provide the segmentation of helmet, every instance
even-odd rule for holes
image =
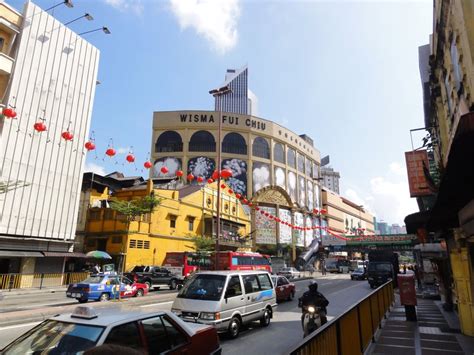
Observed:
[[[316,292],[318,289],[318,283],[316,281],[312,280],[309,284],[308,287],[310,291]]]

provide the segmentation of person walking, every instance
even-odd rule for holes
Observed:
[[[325,259],[323,259],[321,265],[321,269],[323,277],[325,274],[326,276],[326,266]]]

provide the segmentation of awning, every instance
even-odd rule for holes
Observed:
[[[43,257],[43,255],[41,252],[31,251],[12,251],[0,250],[0,257]]]
[[[469,202],[474,198],[474,111],[461,116],[451,147],[445,172],[440,185],[437,199],[434,206],[431,211],[430,217],[427,226],[429,231],[459,227],[458,212]]]
[[[426,228],[430,215],[430,211],[421,211],[406,216],[404,220],[406,226],[407,234],[416,234],[418,229],[421,228]]]
[[[86,254],[82,253],[74,252],[41,252],[43,253],[45,257],[71,257],[82,258],[86,258]]]

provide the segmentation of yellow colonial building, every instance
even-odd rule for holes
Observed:
[[[124,264],[124,269],[129,270],[135,265],[161,265],[167,252],[174,251],[194,251],[195,246],[191,238],[195,236],[215,237],[216,226],[217,184],[177,186],[169,189],[157,188],[163,182],[151,179],[144,181],[140,177],[125,178],[103,177],[95,174],[90,182],[85,176],[83,188],[84,202],[89,204],[83,233],[86,251],[101,250],[108,252],[113,258],[116,265]],[[251,240],[247,237],[250,233],[250,216],[236,197],[221,189],[221,219],[222,231],[220,243],[222,250],[234,250],[251,246]],[[153,213],[143,215],[130,221],[123,215],[111,209],[109,203],[111,199],[128,201],[142,198],[151,195],[162,201]],[[88,183],[90,192],[86,193]]]

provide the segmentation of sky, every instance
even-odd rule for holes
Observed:
[[[402,225],[406,215],[417,211],[416,200],[410,198],[404,157],[404,151],[411,150],[410,129],[423,126],[422,92],[418,64],[418,47],[427,43],[432,32],[432,0],[411,0],[401,1],[230,0],[73,0],[74,8],[59,6],[51,12],[64,23],[88,12],[95,18],[91,23],[83,19],[70,24],[70,28],[78,33],[105,26],[111,30],[110,36],[99,31],[83,36],[101,51],[98,81],[90,131],[97,144],[97,154],[88,154],[85,170],[103,174],[119,170],[127,175],[148,175],[141,167],[151,151],[152,117],[154,111],[195,109],[213,110],[213,99],[207,91],[223,83],[226,68],[249,67],[249,87],[258,96],[260,117],[277,122],[299,134],[309,134],[322,156],[330,155],[331,166],[341,174],[340,194],[358,204],[362,204],[380,220]],[[116,159],[105,158],[104,151],[112,144],[119,154]],[[61,0],[36,0],[36,4],[46,9]],[[132,150],[136,157],[137,165],[125,163],[125,155]],[[20,10],[25,1],[9,0],[9,4]],[[415,142],[422,137],[414,135]]]

